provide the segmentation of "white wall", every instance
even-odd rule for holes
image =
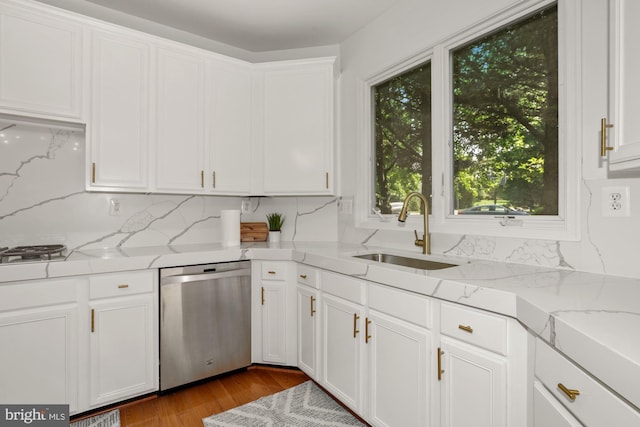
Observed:
[[[579,241],[544,240],[436,233],[432,238],[432,253],[444,253],[470,257],[567,268],[635,277],[640,277],[640,204],[640,179],[607,180],[606,167],[598,158],[599,119],[607,116],[607,35],[602,23],[607,14],[607,0],[559,0],[564,1],[577,1],[582,11],[580,37],[582,62],[578,76],[582,81],[582,114],[579,133],[582,139],[580,209],[580,237]],[[359,128],[363,114],[368,114],[361,105],[361,82],[472,25],[511,5],[522,2],[515,0],[471,0],[441,1],[407,0],[341,44],[341,116],[340,121],[342,197],[354,200],[354,212],[363,208],[365,198],[358,185],[364,171],[352,166],[360,162],[360,144],[367,143],[360,134]],[[343,241],[365,243],[419,251],[413,244],[413,228],[358,228],[355,215],[339,215],[339,235]],[[601,188],[612,185],[629,185],[631,196],[631,217],[617,218],[604,217],[601,212]]]

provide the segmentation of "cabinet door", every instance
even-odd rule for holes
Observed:
[[[189,53],[160,48],[157,52],[157,111],[155,127],[156,155],[155,185],[157,190],[171,192],[198,193],[204,190],[205,168],[204,155],[204,123],[205,63],[203,58]]]
[[[252,160],[252,82],[251,71],[247,65],[217,61],[210,64],[208,76],[210,83],[210,111],[207,115],[209,134],[207,139],[209,144],[209,171],[206,181],[211,192],[219,194],[247,195],[251,193],[252,173],[253,168],[251,164]]]
[[[580,427],[582,426],[569,411],[565,409],[555,397],[547,391],[543,385],[538,380],[534,382],[533,396],[534,405],[533,412],[533,427]]]
[[[77,367],[78,339],[76,334],[77,328],[77,305],[54,306],[0,314],[0,401],[4,404],[23,404],[27,403],[54,404],[69,404],[71,413],[77,410]]]
[[[90,404],[94,407],[121,400],[156,389],[155,373],[157,369],[155,351],[156,342],[153,337],[157,334],[154,321],[154,294],[139,295],[102,300],[91,303],[90,368]]]
[[[144,191],[148,189],[149,75],[150,48],[148,44],[133,38],[102,32],[94,32],[92,40],[91,89],[92,100],[90,146],[90,153],[92,166],[90,187],[102,187],[106,190],[121,189]]]
[[[321,358],[323,364],[321,384],[342,402],[357,413],[362,414],[363,402],[363,384],[364,366],[363,337],[365,320],[363,307],[325,293],[322,297],[321,303],[322,309],[321,317],[323,325],[322,332],[322,354]]]
[[[506,427],[507,402],[506,397],[506,359],[478,348],[442,336],[441,341],[441,415],[441,425],[448,427]]]
[[[429,390],[430,378],[429,372],[430,362],[431,335],[427,330],[379,313],[371,311],[365,321],[366,345],[369,358],[367,378],[369,382],[370,398],[369,405],[370,411],[368,419],[374,426],[430,426]]]
[[[611,62],[610,79],[610,120],[614,126],[607,132],[612,140],[615,150],[610,153],[610,170],[626,170],[631,169],[640,170],[640,121],[636,120],[640,113],[640,82],[636,79],[640,72],[640,60],[637,54],[637,42],[640,38],[640,28],[637,24],[636,18],[640,15],[640,2],[633,0],[618,0],[610,2],[610,14],[611,18],[610,53]]]
[[[333,159],[333,61],[306,64],[300,63],[280,65],[264,71],[263,136],[263,182],[265,194],[331,194],[334,188]]]
[[[81,64],[82,28],[74,22],[55,17],[37,8],[30,9],[14,8],[3,3],[0,10],[0,108],[28,114],[58,116],[66,118],[81,118]]]
[[[318,292],[306,286],[298,286],[297,290],[298,328],[298,367],[313,379],[319,380],[318,371],[318,337],[319,326],[318,319],[320,311],[318,309]]]
[[[287,363],[286,332],[286,286],[285,282],[275,281],[273,282],[262,282],[262,360],[265,362],[283,364]]]

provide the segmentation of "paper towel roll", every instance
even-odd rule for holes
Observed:
[[[238,246],[240,243],[240,210],[221,210],[222,246]]]

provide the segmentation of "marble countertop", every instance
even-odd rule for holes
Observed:
[[[525,326],[607,385],[635,406],[640,409],[640,388],[635,380],[640,377],[640,280],[518,264],[481,261],[445,256],[426,256],[431,259],[460,265],[449,269],[427,271],[357,259],[353,255],[382,251],[394,254],[420,258],[420,253],[354,245],[318,242],[301,243],[281,242],[276,248],[264,243],[248,243],[228,248],[215,244],[74,251],[62,261],[23,263],[0,265],[0,284],[28,280],[227,261],[242,259],[291,260],[434,297],[498,313],[516,318]]]

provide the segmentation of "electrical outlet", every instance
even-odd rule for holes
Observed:
[[[602,212],[603,216],[618,217],[625,217],[630,216],[630,198],[629,187],[619,186],[621,187],[604,187],[602,190],[602,195],[601,199],[602,205]]]
[[[110,199],[109,208],[109,215],[112,216],[119,216],[120,214],[120,209],[121,207],[119,199]]]
[[[339,213],[350,215],[348,214],[352,214],[353,208],[353,199],[349,198],[342,198],[338,201]]]
[[[246,198],[248,199],[243,199],[241,203],[241,213],[245,214],[250,213],[251,207],[251,199]]]

